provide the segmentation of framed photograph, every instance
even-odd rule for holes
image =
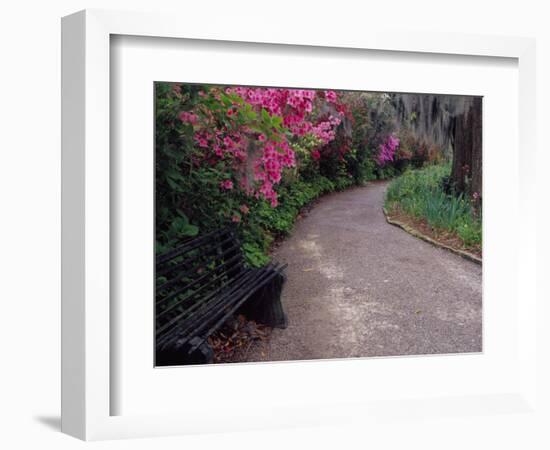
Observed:
[[[155,82],[155,366],[295,360],[482,352],[482,96],[473,96],[214,85]]]
[[[536,301],[534,276],[534,208],[530,210],[535,127],[535,44],[531,39],[427,33],[423,34],[371,31],[334,36],[220,26],[214,31],[164,15],[86,10],[62,19],[63,182],[62,430],[68,434],[89,440],[360,421],[364,423],[443,414],[466,416],[510,411],[520,414],[533,411],[536,394]]]

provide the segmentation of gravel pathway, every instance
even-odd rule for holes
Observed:
[[[482,348],[482,273],[480,266],[450,252],[435,247],[386,222],[382,210],[386,183],[372,183],[365,187],[359,187],[323,197],[305,218],[297,222],[291,236],[273,253],[276,260],[288,263],[288,279],[283,292],[283,302],[290,324],[286,330],[274,329],[270,341],[252,346],[244,357],[245,361],[267,361],[445,353],[480,352]]]

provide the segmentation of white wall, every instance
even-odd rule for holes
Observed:
[[[0,223],[1,279],[0,335],[2,364],[0,392],[0,446],[6,449],[48,447],[64,449],[85,445],[58,432],[59,411],[60,219],[60,17],[83,8],[179,11],[182,25],[199,17],[208,27],[208,17],[222,15],[239,26],[246,26],[247,21],[279,23],[281,27],[323,27],[328,34],[345,32],[348,27],[382,27],[430,31],[451,31],[491,34],[533,36],[538,38],[539,147],[540,191],[549,189],[542,170],[550,164],[545,135],[550,114],[540,106],[550,102],[550,46],[549,15],[542,1],[495,1],[465,0],[452,2],[416,0],[361,2],[352,0],[303,2],[284,0],[266,2],[237,0],[217,2],[206,0],[196,2],[125,0],[74,0],[42,1],[21,0],[4,3],[0,15],[0,40],[2,63],[0,70],[0,149],[3,159],[0,165],[0,190],[4,212]],[[281,445],[327,448],[359,446],[384,447],[455,448],[490,446],[494,448],[535,448],[536,424],[519,417],[499,418],[486,417],[477,419],[443,420],[432,423],[405,423],[400,431],[386,429],[382,423],[376,430],[340,428],[317,430],[288,430],[277,432],[191,437],[93,444],[102,448],[146,448],[163,445],[169,448],[240,448],[251,444],[267,448],[277,448]],[[548,198],[546,194],[540,201],[541,208],[547,208],[540,230],[548,230]],[[540,236],[539,246],[548,250],[548,238]],[[495,433],[482,432],[494,427]]]

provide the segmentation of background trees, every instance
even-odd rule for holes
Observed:
[[[482,175],[482,97],[455,96],[423,94],[392,94],[393,102],[395,106],[397,125],[402,129],[412,133],[416,140],[424,143],[427,148],[426,152],[439,152],[444,158],[452,160],[452,168],[450,178],[450,186],[457,193],[461,193],[481,199]],[[429,149],[430,146],[438,146],[438,150]]]

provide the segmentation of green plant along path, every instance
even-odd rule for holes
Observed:
[[[480,245],[482,237],[481,216],[480,206],[476,211],[468,200],[461,194],[456,195],[452,192],[446,192],[446,185],[450,172],[450,166],[431,166],[420,170],[410,171],[399,177],[390,184],[387,193],[385,207],[391,211],[402,211],[413,217],[426,220],[429,225],[435,229],[444,230],[454,233],[460,238],[466,247]]]

